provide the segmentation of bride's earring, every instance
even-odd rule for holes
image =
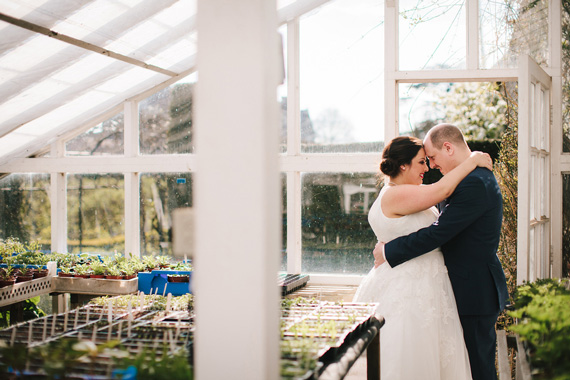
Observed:
[[[406,170],[405,166],[401,166],[401,170]]]

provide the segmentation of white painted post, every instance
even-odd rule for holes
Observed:
[[[479,0],[467,0],[466,15],[467,21],[466,19],[467,30],[466,43],[467,49],[466,53],[467,61],[467,70],[476,70],[480,67],[479,60],[479,20]]]
[[[396,73],[399,69],[398,29],[398,8],[399,10],[398,0],[387,0],[385,4],[384,57],[384,67],[385,79],[384,96],[385,110],[384,141],[387,142],[399,135],[399,106],[398,83],[395,78]]]
[[[125,218],[125,250],[124,254],[128,257],[132,252],[133,256],[140,257],[140,190],[139,175],[135,167],[134,171],[129,171],[124,173],[124,196]],[[124,105],[124,151],[125,157],[137,158],[139,155],[139,128],[138,103],[134,101],[127,101]]]
[[[280,188],[278,158],[278,138],[279,126],[276,90],[279,79],[277,18],[275,1],[265,0],[236,1],[230,0],[199,0],[197,13],[198,39],[197,67],[199,74],[195,103],[197,169],[195,187],[196,229],[195,282],[192,286],[196,296],[195,372],[197,380],[216,379],[278,379],[279,373],[279,292],[276,284],[280,250]]]
[[[51,213],[51,252],[67,253],[67,190],[66,173],[60,172],[50,172],[50,191]],[[59,140],[51,145],[51,156],[60,158],[64,156],[65,152],[65,145],[63,141]]]
[[[287,66],[288,74],[287,79],[288,83],[287,100],[287,156],[300,156],[301,152],[301,125],[299,92],[300,78],[300,63],[299,56],[300,36],[299,19],[297,18],[287,23]],[[301,206],[302,202],[301,177],[300,172],[296,171],[291,171],[287,173],[287,273],[301,273],[302,269],[302,245]]]

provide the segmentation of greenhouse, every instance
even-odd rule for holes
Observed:
[[[385,372],[383,334],[391,325],[378,302],[355,302],[358,288],[376,263],[373,251],[379,239],[368,220],[386,182],[379,169],[384,148],[399,135],[425,139],[426,161],[436,161],[428,151],[431,128],[446,122],[458,126],[471,150],[489,153],[501,195],[502,214],[497,253],[510,297],[495,326],[497,379],[549,379],[570,377],[570,134],[570,3],[566,0],[382,0],[83,0],[1,0],[0,11],[0,286],[0,378],[167,379],[379,379]],[[423,184],[438,183],[443,175],[427,162]],[[554,318],[546,322],[538,317],[538,309]]]

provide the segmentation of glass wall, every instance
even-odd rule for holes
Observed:
[[[282,200],[281,204],[282,210],[282,222],[281,227],[282,231],[281,236],[282,241],[281,244],[281,250],[280,271],[287,271],[287,225],[288,221],[287,210],[287,176],[284,172],[281,175],[281,194]]]
[[[192,153],[194,149],[192,130],[192,118],[193,90],[198,75],[194,73],[189,76],[140,102],[139,109],[140,154],[169,154]]]
[[[338,0],[330,2],[304,17],[300,20],[300,78],[301,134],[302,152],[311,153],[328,152],[341,153],[377,151],[379,142],[383,135],[383,16],[383,3],[373,0]]]
[[[563,99],[562,108],[562,115],[563,135],[561,140],[563,145],[563,152],[568,153],[570,152],[570,49],[567,47],[570,47],[570,8],[566,7],[562,7],[562,77],[562,95]]]
[[[400,47],[399,62],[399,69],[403,71],[409,70],[438,69],[466,69],[466,28],[465,1],[448,0],[432,2],[420,2],[413,0],[399,0],[399,43]]]
[[[373,265],[372,251],[377,240],[368,222],[368,212],[378,193],[378,177],[374,174],[340,173],[302,173],[302,272],[313,272],[355,274],[363,274],[368,272]]]
[[[109,253],[115,251],[124,252],[125,246],[124,215],[124,178],[122,174],[68,174],[67,179],[67,188],[68,252],[75,253]]]
[[[436,124],[443,122],[454,124],[462,130],[468,140],[500,139],[507,123],[506,115],[508,103],[508,92],[502,84],[482,82],[466,82],[464,83],[431,83],[399,84],[400,134],[423,138],[429,129]]]
[[[51,204],[49,196],[50,188],[50,174],[10,174],[0,179],[0,239],[16,238],[25,243],[36,241],[40,243],[43,250],[51,250]]]
[[[283,83],[278,86],[277,91],[278,101],[280,104],[281,119],[280,140],[280,153],[283,153],[287,151],[287,87],[288,89],[287,80],[287,43],[287,23],[278,29],[282,41],[283,73]]]
[[[570,277],[570,174],[563,174],[562,177],[562,243],[562,277]]]
[[[67,142],[66,145],[66,156],[85,156],[108,155],[122,155],[124,152],[124,115],[122,112],[110,119],[98,124],[92,128]]]
[[[172,245],[172,212],[178,208],[193,208],[193,175],[189,173],[146,173],[140,175],[140,211],[141,255],[148,255],[152,254],[173,256]]]

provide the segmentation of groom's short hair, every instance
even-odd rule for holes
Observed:
[[[449,142],[457,146],[463,146],[467,147],[467,144],[461,130],[457,127],[451,124],[439,124],[430,129],[426,137],[426,139],[430,140],[433,147],[440,150],[445,142]]]

